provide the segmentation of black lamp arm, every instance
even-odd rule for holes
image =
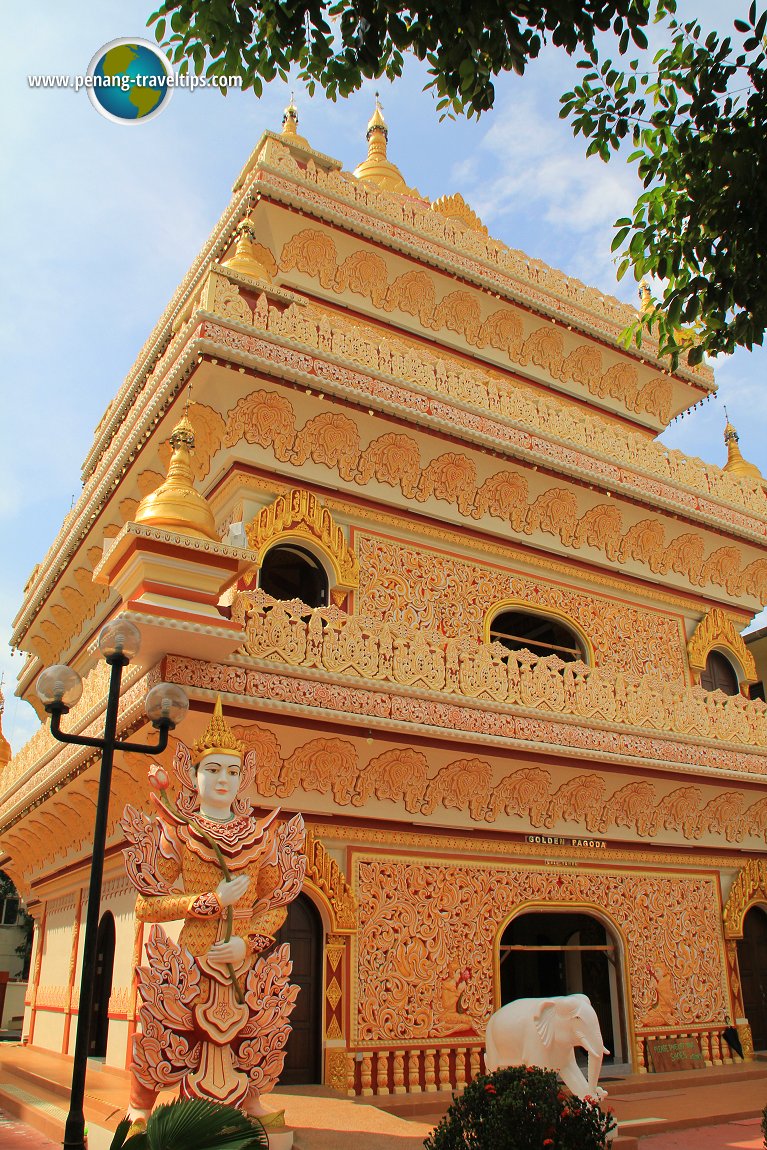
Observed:
[[[62,731],[60,727],[61,716],[68,709],[55,706],[47,708],[51,716],[50,731],[56,739],[64,743],[103,749],[105,743],[104,739],[81,735],[75,735]],[[168,744],[169,732],[175,725],[167,719],[160,719],[154,725],[159,729],[159,737],[156,745],[117,740],[113,744],[115,749],[140,753],[160,753],[165,750]]]

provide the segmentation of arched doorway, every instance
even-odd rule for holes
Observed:
[[[96,961],[93,998],[91,1014],[89,1040],[89,1057],[106,1057],[109,1019],[108,1014],[109,1001],[111,996],[115,948],[115,922],[111,912],[106,912],[101,919],[98,930],[96,949]]]
[[[737,941],[738,960],[743,996],[745,1015],[751,1027],[754,1050],[767,1050],[767,913],[760,907],[754,906],[746,914],[743,927],[743,937]]]
[[[282,1085],[316,1084],[321,1082],[322,1035],[321,1031],[323,931],[320,915],[310,898],[302,893],[289,905],[287,919],[275,938],[278,943],[289,942],[293,964],[291,981],[301,987],[295,1008],[290,1017],[292,1029],[286,1048],[285,1068],[279,1079]]]
[[[597,1015],[605,1044],[611,1053],[605,1056],[605,1063],[625,1063],[628,1049],[619,941],[597,916],[583,911],[562,909],[526,912],[512,919],[501,936],[499,949],[500,1005],[523,997],[543,997],[582,993],[588,996]]]

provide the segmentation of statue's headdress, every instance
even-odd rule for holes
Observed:
[[[245,749],[245,744],[236,738],[223,716],[221,698],[217,696],[212,718],[206,730],[192,748],[193,761],[197,763],[214,753],[242,756]]]

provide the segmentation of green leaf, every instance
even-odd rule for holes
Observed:
[[[155,1108],[147,1122],[146,1137],[148,1150],[268,1150],[268,1139],[262,1125],[234,1108],[201,1100],[181,1100]],[[125,1150],[133,1150],[131,1138],[126,1145]]]
[[[615,251],[622,246],[629,232],[630,228],[628,227],[622,227],[616,234],[613,239],[611,246],[611,251]]]

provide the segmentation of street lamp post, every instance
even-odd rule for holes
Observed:
[[[38,696],[51,717],[51,732],[60,742],[96,748],[101,751],[101,765],[94,832],[87,912],[85,926],[79,1006],[75,1042],[70,1103],[63,1145],[64,1150],[85,1150],[85,1125],[83,1107],[97,951],[97,938],[111,779],[115,749],[140,754],[158,754],[166,748],[170,731],[185,717],[189,703],[184,691],[176,685],[159,683],[146,694],[145,707],[147,716],[159,731],[157,745],[133,743],[116,738],[122,671],[138,653],[141,634],[131,622],[119,616],[102,627],[98,642],[100,651],[111,670],[103,736],[99,738],[68,734],[60,729],[61,718],[80,699],[83,683],[76,671],[64,665],[57,665],[42,672],[37,681]]]

